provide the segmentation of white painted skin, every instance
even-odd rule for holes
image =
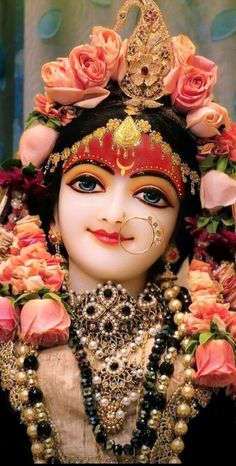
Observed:
[[[59,195],[58,203],[55,209],[55,226],[60,232],[69,257],[69,271],[72,288],[77,292],[95,289],[98,283],[110,280],[116,283],[120,283],[134,296],[141,292],[145,284],[148,269],[165,251],[174,231],[179,213],[180,203],[177,193],[171,182],[159,174],[135,175],[122,177],[118,172],[112,173],[107,168],[85,162],[77,165],[63,175]],[[150,250],[140,255],[131,255],[123,249],[118,241],[112,244],[100,236],[96,236],[91,232],[103,230],[109,233],[118,233],[124,221],[124,213],[127,218],[134,217],[148,218],[150,216],[158,223],[162,231],[161,244],[152,246]],[[150,227],[147,221],[129,221],[124,231],[126,240],[121,243],[133,247],[135,251],[143,250],[143,244],[150,244]],[[146,243],[143,238],[147,238]]]

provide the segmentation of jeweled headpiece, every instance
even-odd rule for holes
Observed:
[[[184,185],[187,181],[187,175],[191,180],[191,186],[192,194],[194,194],[195,184],[198,184],[200,180],[198,173],[190,170],[188,166],[182,162],[180,156],[172,150],[170,145],[164,141],[160,133],[152,130],[148,121],[142,120],[135,120],[129,115],[123,122],[118,119],[110,119],[105,127],[99,128],[75,144],[71,148],[67,148],[61,153],[52,153],[44,170],[49,170],[53,173],[59,162],[63,160],[63,172],[67,171],[80,162],[88,160],[102,163],[108,165],[112,170],[117,171],[123,176],[127,174],[131,175],[138,172],[150,170],[160,174],[163,174],[171,180],[177,191],[181,200],[184,196]]]
[[[119,31],[127,19],[130,8],[136,5],[141,9],[141,18],[134,32],[129,39],[126,58],[127,62],[127,67],[125,75],[120,85],[124,93],[131,98],[130,105],[148,107],[154,108],[160,105],[156,101],[164,95],[164,79],[173,68],[175,64],[175,60],[172,41],[160,11],[156,3],[151,0],[146,1],[140,0],[126,0],[118,13],[117,21],[114,30]]]

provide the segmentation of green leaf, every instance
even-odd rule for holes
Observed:
[[[53,118],[49,119],[48,120],[46,123],[44,123],[47,127],[57,130],[55,131],[60,131],[61,125],[62,127],[60,120],[58,119],[51,119]]]
[[[17,159],[7,159],[1,163],[1,168],[5,170],[6,171],[11,171],[11,169],[15,167],[20,168],[22,167],[21,161]]]
[[[214,219],[207,225],[207,229],[209,233],[217,233],[218,228],[219,226],[220,220],[218,219]]]
[[[204,344],[208,342],[214,335],[214,334],[210,332],[207,332],[200,334],[200,336],[199,340],[200,344]]]
[[[228,157],[219,157],[216,167],[217,170],[221,172],[225,172],[229,161]]]
[[[212,321],[210,327],[210,331],[213,333],[219,333],[219,329],[216,323]]]
[[[198,345],[198,341],[191,340],[187,346],[186,351],[189,354],[194,354]]]
[[[215,167],[216,161],[215,157],[214,157],[210,155],[207,158],[200,162],[200,169],[201,173],[204,173],[211,169],[213,169]]]
[[[212,217],[201,217],[198,219],[197,226],[199,228],[203,228],[210,222],[211,218]]]
[[[51,299],[53,300],[61,303],[61,297],[55,293],[51,292],[44,294],[42,298],[45,299]]]
[[[15,304],[22,302],[26,302],[34,299],[39,299],[39,294],[35,292],[27,292],[29,293],[25,293],[21,295],[15,300]]]
[[[236,8],[231,8],[233,9],[226,9],[220,12],[215,18],[212,24],[211,29],[211,37],[213,41],[218,41],[229,37],[236,32]]]
[[[22,172],[25,174],[33,177],[35,175],[36,171],[36,169],[34,165],[30,162],[30,164],[22,168]]]
[[[227,218],[229,219],[221,219],[221,222],[226,226],[233,226],[234,224],[234,219],[233,219]]]

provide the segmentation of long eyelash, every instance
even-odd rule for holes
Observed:
[[[165,202],[168,202],[166,203],[170,204],[170,201],[169,200],[162,191],[156,188],[142,188],[142,189],[135,193],[135,194],[146,193],[150,191],[150,190],[154,190],[155,191],[159,194],[161,195]]]
[[[90,179],[92,181],[97,183],[100,187],[104,189],[104,187],[100,181],[98,179],[91,175],[79,175],[78,177],[74,179],[69,183],[68,182],[69,186],[73,186],[73,184],[77,183],[75,182],[83,181],[83,178],[87,180]]]

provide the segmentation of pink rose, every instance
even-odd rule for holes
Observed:
[[[99,26],[97,26],[92,29],[91,44],[94,46],[99,46],[103,48],[105,56],[105,60],[107,68],[111,74],[111,79],[118,81],[122,80],[125,74],[126,69],[120,69],[124,67],[124,59],[126,55],[127,47],[127,40],[125,40],[123,44],[121,38],[114,30],[106,28]]]
[[[226,301],[226,302],[230,303],[230,305],[231,309],[236,311],[236,275],[234,275],[226,280],[224,283],[224,287],[223,294]]]
[[[32,163],[36,168],[40,168],[45,161],[53,150],[57,139],[59,135],[59,132],[47,126],[38,123],[35,125],[24,131],[20,139],[19,146],[19,157],[23,165],[26,166]]]
[[[197,370],[195,381],[196,383],[210,387],[225,387],[236,383],[236,378],[235,355],[232,346],[225,340],[209,340],[206,344],[198,346],[195,354]]]
[[[7,297],[0,297],[0,343],[7,342],[14,339],[16,329],[18,321],[18,314],[11,302]]]
[[[48,117],[49,118],[54,118],[58,119],[58,111],[55,107],[54,109],[54,104],[49,103],[45,96],[41,94],[37,94],[35,97],[35,101],[36,107],[35,105],[34,110],[39,112]]]
[[[73,120],[78,114],[75,113],[73,106],[63,106],[58,109],[58,118],[59,118],[62,125],[63,126],[65,126]]]
[[[232,312],[232,319],[231,323],[229,327],[229,330],[233,337],[236,338],[236,317],[235,312]]]
[[[236,202],[236,180],[232,178],[228,175],[224,173],[217,170],[212,170],[202,177],[201,182],[200,196],[201,200],[202,208],[210,209],[218,207],[225,207],[230,206]]]
[[[208,104],[212,98],[212,91],[217,79],[217,66],[212,61],[200,56],[190,56],[186,65],[181,65],[173,69],[167,76],[164,81],[165,89],[165,94],[170,95],[172,104],[181,112],[186,113],[191,110],[196,109]]]
[[[75,75],[74,75],[69,62],[68,58],[60,58],[56,61],[47,63],[42,66],[41,75],[46,87],[80,87],[80,83],[76,79]]]
[[[196,51],[196,47],[195,46],[188,36],[184,35],[179,35],[172,38],[173,47],[175,58],[175,66],[186,64],[188,60],[191,55],[195,55]]]
[[[25,342],[40,346],[49,347],[57,345],[63,345],[67,343],[69,335],[70,318],[63,304],[51,299],[37,299],[26,302],[22,309],[20,318],[21,326],[21,332],[20,336]]]
[[[70,53],[69,58],[69,62],[78,82],[80,83],[81,89],[85,89],[98,86],[104,88],[107,84],[111,76],[111,72],[109,71],[107,67],[104,49],[101,47],[89,45],[82,45],[74,48]]]
[[[207,106],[202,107],[196,110],[191,111],[188,113],[186,118],[187,128],[189,128],[193,134],[200,138],[210,138],[221,134],[219,128],[224,126],[229,129],[230,125],[230,120],[228,112],[225,108],[211,101]]]
[[[231,123],[231,126],[223,131],[221,135],[216,139],[215,146],[215,154],[218,155],[229,155],[229,159],[233,162],[236,162],[236,123]]]

